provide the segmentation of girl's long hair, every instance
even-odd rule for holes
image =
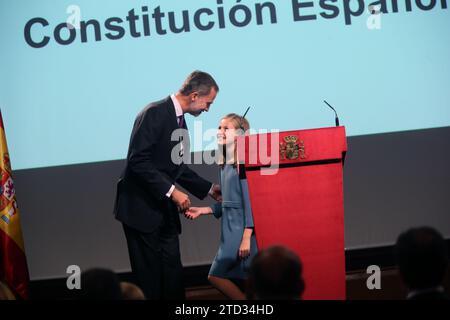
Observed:
[[[237,167],[237,147],[234,142],[231,146],[235,150],[226,150],[230,147],[226,144],[220,146],[217,155],[217,163],[223,168],[225,164],[232,164]],[[238,135],[244,135],[249,131],[250,127],[249,121],[245,118],[239,115],[234,113],[230,113],[225,116],[220,120],[228,119],[236,130],[238,130]],[[228,155],[233,154],[232,159],[227,159],[226,155],[230,156]]]

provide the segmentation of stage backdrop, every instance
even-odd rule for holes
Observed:
[[[376,1],[351,0],[337,1],[202,1],[198,0],[182,1],[100,1],[2,0],[0,4],[0,100],[16,181],[17,197],[22,216],[25,241],[32,278],[62,276],[67,264],[104,265],[119,270],[129,270],[123,236],[111,215],[115,180],[122,169],[134,117],[144,105],[176,91],[188,73],[195,69],[207,70],[218,80],[221,90],[210,112],[195,120],[187,118],[193,141],[192,151],[212,150],[215,146],[214,129],[223,115],[230,112],[243,113],[248,106],[253,106],[248,117],[255,131],[304,129],[334,125],[334,114],[324,103],[324,98],[336,108],[349,136],[349,150],[345,171],[346,243],[348,248],[376,246],[393,243],[398,232],[411,225],[432,224],[450,238],[449,162],[450,90],[450,44],[447,40],[450,20],[447,1]],[[199,223],[185,225],[182,251],[185,264],[202,264],[211,262],[218,240],[218,224],[207,217]],[[196,168],[214,180],[216,168],[201,164]]]

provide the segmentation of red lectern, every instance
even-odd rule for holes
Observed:
[[[345,285],[344,218],[343,191],[343,162],[347,148],[345,127],[325,128],[253,135],[238,138],[239,173],[247,178],[254,219],[256,240],[260,250],[269,246],[277,244],[287,246],[299,255],[303,263],[303,271],[306,287],[303,299],[345,299],[346,294]]]

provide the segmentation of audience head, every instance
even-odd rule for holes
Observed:
[[[436,287],[442,285],[448,265],[448,253],[445,241],[440,233],[434,229],[429,227],[421,227],[411,229],[403,233],[398,237],[395,250],[397,262],[402,278],[409,290],[421,290]]]
[[[0,300],[16,300],[15,296],[8,286],[4,283],[0,281]]]
[[[113,271],[99,268],[95,268],[86,271],[81,274],[81,289],[80,293],[81,295],[80,299],[91,300],[123,300],[121,289],[120,282],[118,277]]]
[[[143,292],[139,287],[134,284],[127,282],[121,282],[120,285],[123,299],[126,300],[145,300],[145,296]]]
[[[274,246],[263,250],[259,251],[252,261],[250,268],[248,283],[248,293],[247,295],[249,299],[300,299],[305,287],[302,275],[302,264],[299,257],[293,251],[281,246]]]

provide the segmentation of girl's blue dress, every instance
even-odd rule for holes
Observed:
[[[220,171],[220,180],[222,196],[222,203],[217,203],[212,207],[213,213],[216,218],[221,218],[221,237],[220,246],[210,269],[209,274],[218,277],[232,279],[246,279],[248,271],[251,261],[257,252],[257,248],[255,234],[254,230],[252,234],[250,244],[250,256],[245,259],[240,259],[238,255],[240,246],[245,228],[252,228],[254,227],[248,189],[247,180],[240,180],[236,167],[231,164],[225,164]]]

